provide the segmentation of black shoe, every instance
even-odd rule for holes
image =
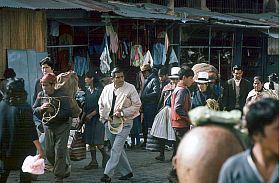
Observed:
[[[160,155],[156,157],[155,158],[155,159],[161,161],[165,161],[165,157],[164,156],[160,156]]]
[[[85,170],[98,169],[98,163],[91,161],[88,165],[83,168]]]
[[[132,172],[128,174],[119,178],[118,180],[128,180],[133,177],[133,173]]]
[[[110,183],[111,181],[111,179],[108,175],[104,174],[102,178],[100,180],[101,182]]]

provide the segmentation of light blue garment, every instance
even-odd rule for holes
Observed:
[[[178,60],[174,50],[173,48],[170,55],[170,59],[169,64],[178,63]],[[164,64],[163,63],[163,65],[164,65]]]
[[[156,65],[160,65],[160,64],[164,65],[166,61],[166,55],[165,46],[161,43],[155,43],[157,44],[153,45],[153,59],[154,63],[152,64]]]
[[[107,163],[105,168],[104,173],[110,177],[114,176],[115,169],[117,168],[119,173],[123,176],[128,174],[132,172],[132,169],[128,160],[127,156],[125,152],[124,145],[127,138],[133,125],[131,124],[133,123],[124,123],[124,125],[122,131],[118,134],[113,134],[109,131],[108,126],[106,122],[105,127],[105,128],[107,136],[110,141],[112,147],[111,151],[110,158]]]
[[[88,72],[89,70],[89,60],[88,62],[86,57],[76,56],[75,56],[74,60],[75,62],[74,67],[74,71],[78,74],[76,75],[82,76]]]

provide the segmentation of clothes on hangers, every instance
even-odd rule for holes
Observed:
[[[143,64],[150,64],[151,67],[153,67],[153,62],[154,62],[151,54],[149,50],[148,50],[144,56],[144,59]]]
[[[169,64],[178,63],[178,60],[175,52],[173,48],[172,48],[169,60]]]
[[[163,64],[164,65],[166,61],[166,55],[165,46],[161,43],[157,43],[153,45],[153,55],[152,55],[153,57],[154,65],[159,65]]]
[[[131,47],[130,60],[130,64],[133,66],[138,67],[143,64],[144,57],[143,56],[142,46],[140,45],[135,45]]]
[[[100,69],[103,74],[108,73],[106,72],[110,71],[110,65],[112,62],[112,60],[111,60],[108,46],[107,37],[105,33],[105,46],[103,51],[100,57]]]
[[[78,56],[78,55],[74,57],[74,70],[77,74],[78,76],[82,76],[88,72],[89,70],[89,56],[87,53],[87,56]]]

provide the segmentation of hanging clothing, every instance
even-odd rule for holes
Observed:
[[[153,57],[154,65],[161,65],[163,62],[165,65],[166,60],[166,56],[165,47],[162,43],[155,43],[157,44],[153,45]]]
[[[143,64],[144,58],[142,52],[143,54],[142,47],[141,45],[134,45],[133,47],[132,45],[130,57],[130,62],[132,66],[138,67]]]
[[[153,67],[153,62],[154,62],[150,52],[149,49],[144,56],[144,59],[143,64],[150,64],[151,67]]]
[[[169,63],[169,64],[178,63],[178,60],[176,55],[174,49],[172,49],[171,52],[169,60],[170,60]],[[163,65],[164,65],[164,64],[163,63]]]
[[[54,37],[58,37],[59,35],[59,23],[55,21],[51,21],[50,30],[50,35],[52,35]]]
[[[87,57],[77,56],[75,56],[74,59],[74,70],[77,74],[78,76],[82,76],[88,72],[89,70],[89,60],[87,60]]]
[[[108,45],[106,33],[105,35],[105,46],[103,51],[100,57],[100,69],[103,74],[108,73],[106,72],[110,71],[110,65],[112,62],[112,61],[110,57]]]
[[[168,49],[170,45],[170,43],[167,33],[165,35],[165,44],[164,42],[165,49],[165,53],[169,52],[168,51]]]

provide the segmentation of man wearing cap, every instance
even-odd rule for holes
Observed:
[[[223,97],[222,101],[223,103],[224,110],[231,111],[229,110],[238,109],[243,110],[244,105],[245,105],[248,94],[253,88],[251,82],[247,80],[242,78],[243,72],[241,66],[235,65],[232,69],[233,78],[228,80],[225,84],[224,86]]]
[[[73,114],[70,105],[70,99],[66,96],[59,90],[55,90],[56,76],[52,73],[48,73],[43,76],[41,80],[42,89],[43,91],[39,92],[33,107],[34,114],[47,126],[45,134],[46,146],[46,156],[48,160],[53,166],[53,172],[55,176],[55,182],[63,182],[63,178],[66,176],[66,172],[69,168],[66,162],[67,148],[67,144],[69,136],[70,130],[70,125],[69,118]]]
[[[193,84],[193,81],[194,73],[192,69],[188,67],[183,67],[185,68],[181,68],[178,74],[179,76],[179,80],[176,87],[173,92],[172,96],[171,105],[172,112],[171,116],[172,120],[172,126],[175,132],[176,140],[174,148],[174,153],[176,154],[177,149],[180,142],[185,133],[190,129],[191,122],[189,117],[188,112],[191,108],[191,94],[188,88],[189,87]],[[169,181],[173,183],[177,182],[177,177],[175,168],[171,170],[169,177]]]
[[[154,73],[152,72],[151,67],[149,64],[143,64],[140,68],[145,80],[143,90],[141,95],[141,99],[143,110],[144,119],[143,130],[144,141],[143,146],[146,146],[148,130],[148,128],[152,129],[152,125],[157,111],[157,107],[160,95],[160,82],[158,76]]]
[[[213,99],[217,101],[218,101],[218,97],[209,86],[209,76],[207,72],[199,72],[198,75],[198,79],[194,81],[198,84],[197,85],[198,89],[197,90],[193,92],[192,97],[192,108],[194,108],[200,106],[205,106],[206,104],[206,100],[209,99]],[[216,107],[218,107],[217,105]]]

